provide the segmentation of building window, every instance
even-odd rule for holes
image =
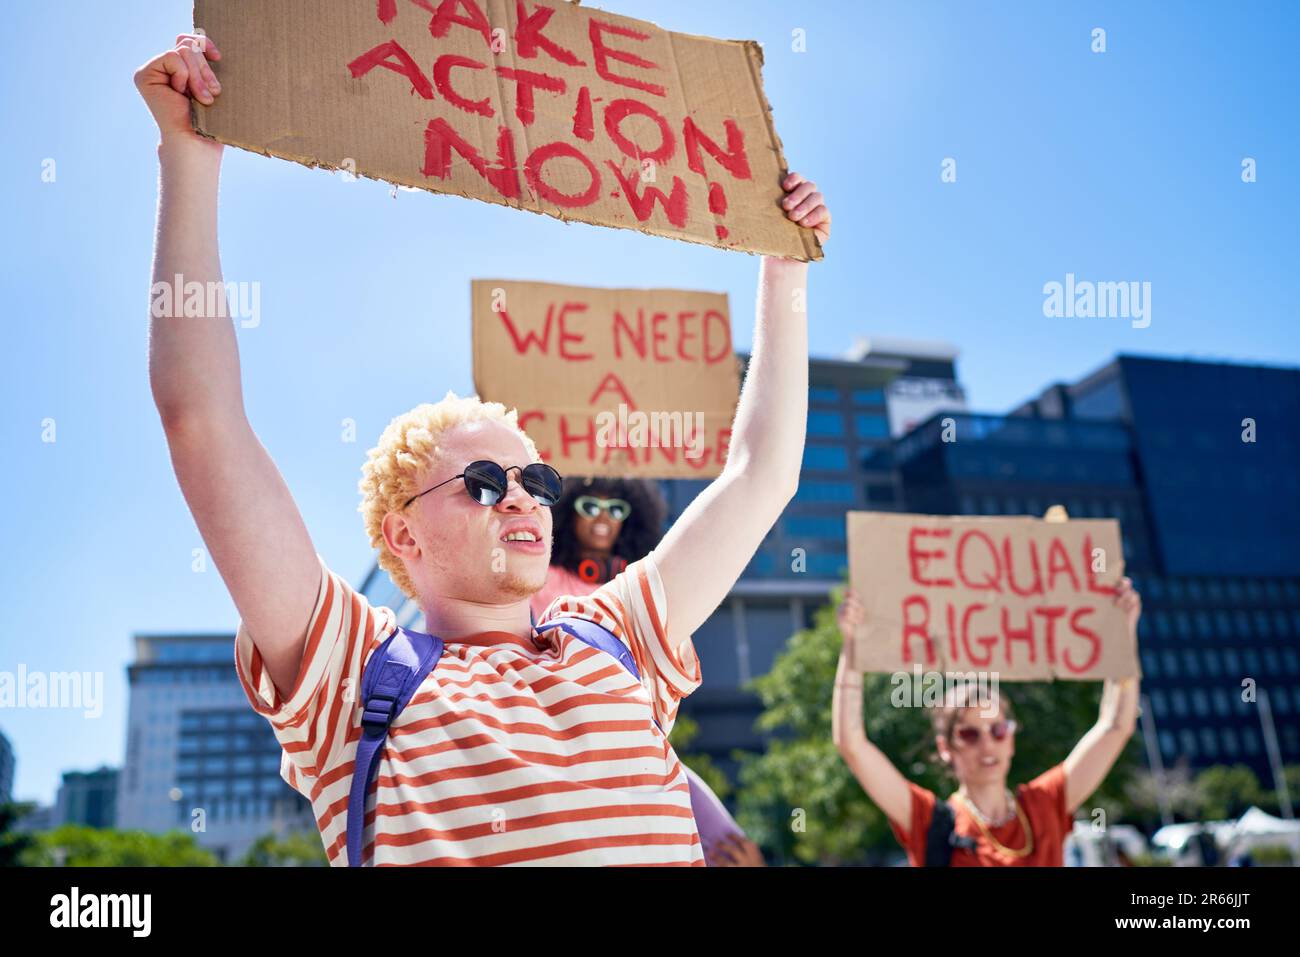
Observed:
[[[1206,756],[1210,758],[1217,756],[1218,749],[1216,737],[1212,728],[1206,727],[1202,727],[1200,731],[1201,742],[1203,750]]]
[[[852,393],[852,400],[855,405],[877,406],[885,404],[885,398],[883,389],[873,389],[871,390],[854,390]]]
[[[1176,753],[1176,747],[1174,735],[1169,731],[1161,731],[1159,734],[1160,746],[1162,754],[1166,760],[1172,760]]]
[[[1179,675],[1177,656],[1172,650],[1165,650],[1162,655],[1162,659],[1165,672],[1168,677],[1178,677]]]
[[[1274,629],[1280,637],[1291,637],[1291,631],[1289,621],[1285,613],[1280,610],[1274,610],[1273,617]]]
[[[1187,757],[1194,760],[1197,756],[1197,745],[1195,736],[1191,730],[1186,728],[1181,730],[1179,737],[1183,751],[1182,753]]]
[[[833,437],[840,437],[844,435],[844,418],[839,412],[810,410],[807,419],[807,432],[808,436]]]
[[[862,413],[854,414],[855,433],[858,438],[889,438],[889,428],[888,421],[885,416]]]
[[[808,502],[822,502],[838,504],[854,504],[854,486],[848,483],[817,481],[801,482],[796,493],[796,499]]]
[[[1244,610],[1239,609],[1234,612],[1234,622],[1238,638],[1248,638],[1253,636],[1249,616]]]
[[[1174,688],[1171,693],[1171,697],[1174,713],[1179,716],[1185,716],[1187,712],[1187,707],[1186,696],[1184,692],[1181,688]]]
[[[1215,688],[1213,692],[1213,698],[1216,712],[1221,716],[1227,717],[1230,713],[1231,707],[1230,700],[1226,692],[1221,688]]]
[[[809,400],[814,403],[833,404],[839,404],[841,396],[839,389],[831,387],[811,387],[809,390]]]
[[[1150,691],[1150,699],[1155,715],[1157,719],[1164,719],[1166,712],[1166,700],[1164,692],[1158,689]]]
[[[805,445],[803,464],[804,470],[817,470],[847,472],[849,468],[847,450],[841,446]]]
[[[1231,728],[1223,728],[1221,732],[1224,753],[1229,757],[1235,757],[1239,752],[1238,741],[1235,731]]]
[[[1233,632],[1231,618],[1227,612],[1223,610],[1216,610],[1214,613],[1214,619],[1217,630],[1218,637],[1224,639],[1231,639]]]
[[[841,516],[787,516],[784,520],[786,536],[793,539],[808,537],[843,540],[845,536],[845,519]]]

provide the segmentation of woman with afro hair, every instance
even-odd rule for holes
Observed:
[[[656,483],[650,480],[609,477],[566,479],[562,496],[552,509],[553,523],[551,564],[546,583],[531,599],[532,610],[538,619],[556,598],[568,595],[587,595],[650,552],[662,537],[668,506]]]

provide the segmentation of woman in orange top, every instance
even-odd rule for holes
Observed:
[[[958,789],[946,802],[953,818],[949,866],[1063,866],[1063,843],[1071,828],[1073,812],[1099,787],[1135,729],[1138,706],[1138,679],[1106,680],[1097,721],[1062,762],[1012,792],[1006,784],[1018,730],[1010,700],[1001,692],[987,702],[978,699],[973,686],[952,688],[932,716],[938,756],[957,780]],[[925,866],[931,834],[947,833],[945,828],[931,831],[938,799],[934,793],[907,780],[880,749],[867,739],[863,727],[862,675],[855,664],[852,636],[866,617],[862,606],[849,591],[839,611],[839,627],[844,638],[833,696],[833,736],[838,749],[870,798],[884,811],[912,866]],[[1118,587],[1114,600],[1127,612],[1127,625],[1134,640],[1141,607],[1139,596],[1126,577]]]

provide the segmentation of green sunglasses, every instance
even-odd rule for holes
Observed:
[[[630,515],[631,506],[627,501],[620,499],[605,499],[592,496],[579,496],[574,503],[575,511],[588,518],[596,518],[603,512],[607,513],[612,520],[623,522]]]

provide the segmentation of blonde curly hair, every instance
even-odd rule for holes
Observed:
[[[461,397],[449,391],[438,403],[424,403],[392,420],[381,435],[377,446],[369,450],[358,487],[363,497],[358,510],[363,516],[371,545],[378,550],[378,563],[408,598],[417,599],[414,584],[402,561],[388,549],[383,537],[382,524],[388,512],[398,510],[420,490],[417,485],[421,469],[437,454],[441,435],[448,429],[466,422],[490,420],[501,422],[518,432],[532,461],[539,459],[535,444],[518,425],[517,411],[497,402],[485,402],[473,396]]]

